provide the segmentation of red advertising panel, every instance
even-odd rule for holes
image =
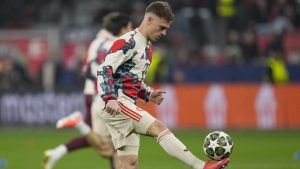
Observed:
[[[214,84],[210,85],[193,85],[171,86],[159,86],[166,91],[166,97],[163,103],[158,106],[151,104],[140,103],[139,105],[164,122],[169,126],[176,128],[213,128],[217,129],[228,128],[234,128],[267,129],[300,128],[300,106],[299,102],[300,96],[300,85],[273,86],[264,84],[260,85],[238,84],[229,84],[223,85]]]

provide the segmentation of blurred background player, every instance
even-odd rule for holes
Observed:
[[[132,24],[128,16],[117,12],[112,12],[103,17],[103,29],[100,30],[96,37],[90,45],[89,49],[84,62],[83,69],[83,73],[86,79],[85,82],[84,90],[86,113],[84,121],[85,123],[85,128],[79,131],[84,135],[82,137],[78,137],[71,140],[63,144],[57,146],[56,148],[47,150],[43,153],[45,157],[43,165],[44,169],[52,169],[56,162],[65,155],[70,152],[83,148],[91,146],[95,147],[99,147],[100,149],[96,149],[98,154],[102,156],[111,160],[111,169],[117,168],[114,165],[113,156],[113,149],[112,144],[106,144],[107,138],[104,143],[102,138],[98,140],[99,135],[91,130],[92,124],[96,123],[97,124],[102,122],[94,122],[93,117],[91,114],[91,105],[94,97],[96,93],[96,71],[98,66],[103,58],[106,54],[109,48],[117,37],[131,30],[132,30]],[[56,127],[60,128],[67,127],[71,127],[72,124],[68,123],[70,124],[59,125]],[[77,120],[83,120],[79,111]],[[106,128],[103,124],[102,129],[105,133]]]

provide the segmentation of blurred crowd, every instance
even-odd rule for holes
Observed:
[[[236,66],[251,65],[266,66],[265,80],[272,82],[276,81],[272,72],[275,65],[281,64],[281,74],[287,74],[284,64],[291,64],[300,65],[300,46],[294,44],[300,44],[300,39],[294,37],[300,37],[300,0],[170,0],[169,2],[173,8],[176,18],[165,39],[155,44],[154,57],[157,61],[147,80],[148,82],[189,83],[187,76],[194,76],[183,71],[183,67],[200,68],[204,65],[232,65]],[[107,13],[114,10],[126,13],[130,16],[135,26],[143,18],[145,6],[152,0],[85,0],[0,0],[0,29],[42,29],[46,27],[55,27],[63,34],[68,34],[70,29],[78,28],[84,32],[84,39],[90,41],[95,36],[96,30],[101,27],[101,18]],[[86,50],[87,42],[82,45],[78,45],[78,56],[67,67],[63,60],[63,52],[58,52],[58,56],[54,57],[53,64],[42,64],[39,72],[34,78],[27,73],[26,69],[29,65],[18,62],[12,57],[8,58],[0,54],[0,90],[19,89],[35,86],[39,88],[46,84],[53,84],[48,80],[53,78],[55,88],[69,88],[73,86],[80,88],[82,84],[80,73],[81,62]],[[55,72],[48,74],[49,78],[43,78],[47,69],[46,65]],[[288,77],[282,77],[283,84]],[[63,35],[60,37],[67,37],[70,35]],[[69,40],[61,39],[61,41],[68,41]]]

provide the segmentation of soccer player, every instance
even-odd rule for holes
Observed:
[[[143,20],[138,28],[122,36],[115,41],[98,68],[97,75],[98,75],[97,86],[99,93],[99,97],[95,97],[91,110],[97,112],[104,120],[111,134],[112,140],[122,165],[122,169],[136,169],[138,166],[138,154],[140,138],[140,134],[154,137],[163,149],[171,156],[175,157],[194,169],[218,169],[223,168],[230,162],[227,158],[217,162],[205,162],[199,159],[191,153],[181,141],[176,138],[173,134],[163,123],[152,116],[146,111],[136,106],[136,100],[139,98],[147,102],[151,102],[160,105],[164,98],[164,91],[158,89],[154,89],[146,85],[143,81],[146,75],[152,59],[152,46],[151,41],[156,41],[166,35],[166,33],[174,19],[174,15],[170,6],[167,2],[157,1],[150,4],[147,8]]]
[[[85,83],[84,89],[86,112],[84,122],[80,112],[73,113],[70,117],[74,119],[77,125],[82,126],[79,131],[84,136],[75,138],[65,143],[60,145],[53,149],[47,150],[44,152],[45,160],[44,158],[43,169],[52,169],[56,162],[66,154],[78,149],[87,147],[91,146],[95,147],[98,154],[102,156],[111,160],[111,168],[118,168],[112,160],[113,153],[114,151],[109,132],[107,128],[103,123],[100,118],[95,117],[97,114],[91,114],[91,106],[93,98],[96,93],[96,81],[97,77],[96,72],[97,72],[97,68],[103,58],[106,54],[109,48],[117,37],[122,35],[127,32],[132,30],[132,24],[128,16],[117,12],[111,12],[103,18],[103,29],[100,30],[96,37],[91,44],[88,50],[87,56],[83,68],[83,72],[86,78]],[[72,127],[76,127],[74,122],[68,123],[64,123],[62,118],[57,124],[57,128]],[[96,127],[95,132],[91,130],[92,124]]]
[[[139,98],[147,102],[150,101],[158,105],[164,100],[164,92],[158,89],[152,89],[143,82],[151,62],[152,56],[152,45],[150,41],[156,41],[165,36],[168,29],[174,19],[174,15],[171,8],[167,2],[158,1],[150,4],[146,9],[145,15],[143,20],[139,27],[133,31],[127,33],[116,40],[101,64],[98,69],[98,89],[101,97],[97,97],[96,107],[101,116],[107,124],[111,134],[114,146],[122,163],[123,169],[132,169],[137,168],[139,143],[140,139],[139,134],[147,135],[154,137],[163,149],[170,155],[177,158],[185,163],[189,166],[195,169],[215,169],[222,168],[229,163],[229,158],[218,162],[204,162],[193,155],[185,146],[181,141],[177,139],[167,127],[160,121],[151,116],[149,113],[136,106],[136,99]]]

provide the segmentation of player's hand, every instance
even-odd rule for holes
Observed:
[[[110,115],[114,116],[120,112],[120,108],[118,104],[118,101],[116,100],[109,100],[106,104],[105,111],[106,109],[107,113],[112,114]]]
[[[150,101],[151,101],[156,104],[158,105],[162,104],[161,103],[164,99],[164,95],[166,92],[159,89],[155,90],[150,94]]]

